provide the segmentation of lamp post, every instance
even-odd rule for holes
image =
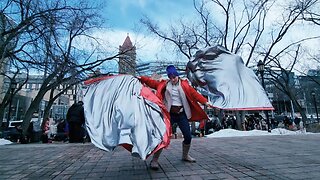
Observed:
[[[7,122],[6,126],[8,129],[9,125],[11,112],[13,96],[14,90],[16,89],[17,83],[16,84],[15,80],[12,80],[10,84],[11,96],[10,94],[9,109],[8,111]]]
[[[313,98],[314,102],[315,109],[317,120],[318,124],[319,123],[318,112],[317,108],[317,104],[315,96],[315,92],[313,91],[312,90],[311,94]]]
[[[265,91],[264,73],[265,65],[263,61],[261,60],[260,59],[257,65],[259,73],[260,73],[262,85]],[[264,110],[266,111],[264,111],[266,115],[267,127],[268,132],[271,132],[269,117],[268,111]]]

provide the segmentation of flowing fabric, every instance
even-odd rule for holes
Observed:
[[[138,79],[130,75],[121,75],[117,76],[111,76],[94,79],[86,82],[89,86],[83,100],[84,104],[86,123],[86,127],[92,143],[99,148],[107,151],[111,151],[120,144],[131,152],[133,156],[138,156],[144,160],[151,154],[164,147],[168,147],[170,140],[170,126],[169,115],[161,101],[147,88],[142,85]]]
[[[190,60],[187,65],[187,76],[193,85],[200,86],[200,92],[208,96],[209,101],[214,106],[221,109],[238,110],[274,110],[262,86],[260,85],[259,80],[252,70],[245,66],[241,57],[230,52],[221,46],[215,46],[197,51],[195,55]]]

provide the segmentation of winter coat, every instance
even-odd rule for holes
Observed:
[[[68,110],[66,118],[67,118],[67,122],[70,123],[78,123],[83,124],[85,122],[84,109],[82,105],[77,103],[78,104],[73,104]]]
[[[190,86],[188,81],[187,80],[179,79],[179,82],[185,94],[190,107],[191,112],[191,116],[188,121],[198,121],[202,120],[209,119],[207,115],[203,109],[202,109],[198,103],[205,104],[208,100],[200,94],[193,88]],[[139,78],[141,82],[145,84],[151,88],[156,90],[156,96],[163,102],[164,102],[167,83],[170,81],[166,80],[162,80],[158,81],[150,78],[146,76],[142,76]]]

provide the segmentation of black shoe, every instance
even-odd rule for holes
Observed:
[[[150,164],[150,168],[153,170],[158,170],[159,168],[159,163],[156,161],[151,161]]]

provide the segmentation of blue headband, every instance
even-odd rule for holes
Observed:
[[[179,74],[176,69],[173,65],[169,65],[166,69],[166,70],[168,77],[172,75],[177,76],[179,76]]]

